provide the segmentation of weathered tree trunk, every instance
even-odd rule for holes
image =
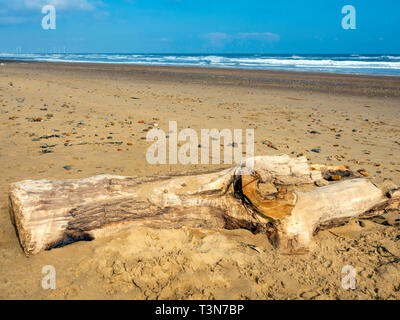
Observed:
[[[35,181],[29,180],[12,184],[10,194],[10,213],[17,230],[21,244],[27,256],[44,250],[62,246],[75,241],[96,239],[129,228],[140,226],[155,228],[178,228],[183,226],[223,228],[245,228],[255,232],[266,232],[274,245],[289,253],[299,252],[307,248],[315,231],[338,224],[360,215],[380,213],[384,210],[398,210],[400,191],[395,189],[382,191],[368,180],[355,177],[351,171],[343,167],[334,168],[321,166],[308,166],[306,158],[291,158],[286,155],[253,158],[234,168],[215,172],[143,177],[125,177],[104,175],[84,179],[52,181],[45,180]],[[315,186],[321,181],[332,180],[346,178],[354,179],[332,183],[323,187]]]

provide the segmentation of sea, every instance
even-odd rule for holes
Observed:
[[[100,63],[142,65],[173,66],[208,67],[221,68],[236,68],[249,69],[272,70],[298,71],[307,72],[321,72],[345,74],[383,75],[388,76],[400,76],[400,54],[337,54],[142,54],[120,53],[7,53],[0,53],[0,60],[39,61],[55,62],[82,63]]]

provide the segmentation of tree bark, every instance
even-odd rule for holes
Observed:
[[[10,213],[24,251],[27,256],[46,250],[63,246],[75,241],[90,240],[113,234],[121,230],[141,226],[153,228],[179,228],[183,226],[228,229],[245,228],[255,232],[265,232],[274,245],[289,253],[297,253],[307,249],[314,233],[318,230],[339,224],[361,215],[375,214],[399,209],[400,193],[396,187],[382,191],[367,179],[358,177],[346,167],[308,166],[306,158],[291,158],[286,155],[253,158],[233,168],[211,172],[175,174],[161,176],[127,177],[104,175],[84,179],[52,181],[46,180],[33,181],[28,180],[12,184],[10,194]],[[349,180],[328,183],[332,177]],[[322,181],[329,185],[322,187],[315,186]]]

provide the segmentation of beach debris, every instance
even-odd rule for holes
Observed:
[[[35,117],[31,118],[28,118],[28,121],[33,122],[42,122],[43,120],[43,118],[39,117]]]
[[[358,173],[365,177],[369,177],[370,176],[366,170],[364,169],[361,169],[357,170]]]
[[[241,242],[240,245],[246,248],[248,248],[255,251],[255,252],[260,253],[263,251],[258,247],[252,244],[245,243]]]
[[[46,144],[39,147],[43,150],[40,151],[41,154],[54,153],[54,150],[53,149],[56,145],[57,144],[49,145]]]
[[[52,134],[54,135],[45,135],[37,138],[33,138],[32,141],[39,141],[44,139],[59,138],[60,138],[60,136],[56,134]]]
[[[93,144],[106,145],[121,145],[124,143],[122,142],[113,142],[109,141],[111,142],[96,143]],[[89,144],[88,142],[87,144]]]
[[[327,181],[340,181],[344,179],[345,178],[351,178],[355,176],[348,166],[328,166],[318,165],[314,165],[310,167],[314,170],[320,171],[323,178]]]
[[[311,133],[309,134],[322,134],[320,132],[313,130],[309,132]]]
[[[263,144],[270,148],[277,150],[279,149],[272,143],[272,142],[268,140],[265,140],[261,143]]]
[[[50,149],[44,149],[39,152],[42,154],[54,153],[54,151]]]
[[[323,187],[329,185],[329,182],[328,181],[324,179],[321,179],[316,181],[315,180],[314,184],[319,187]]]
[[[140,177],[128,177],[105,175],[82,179],[68,180],[27,180],[11,184],[9,198],[12,217],[20,242],[27,256],[81,240],[91,240],[112,235],[119,231],[140,226],[167,229],[187,227],[194,228],[199,227],[236,229],[243,228],[267,235],[273,246],[288,254],[298,254],[307,252],[315,233],[322,229],[328,229],[365,215],[398,213],[400,205],[400,191],[397,186],[388,192],[384,192],[368,179],[358,178],[339,181],[320,188],[313,185],[327,172],[345,177],[338,173],[345,168],[317,165],[309,165],[305,157],[293,158],[287,155],[258,156],[228,170],[195,174],[191,173],[177,175],[165,173],[161,176]],[[275,189],[276,193],[265,197],[261,192]],[[264,184],[270,184],[274,187],[259,188]],[[65,165],[64,170],[72,170],[71,165]],[[263,251],[255,246],[251,250]],[[248,165],[251,171],[244,170]]]
[[[112,141],[102,142],[92,142],[94,143],[88,142],[81,142],[74,144],[69,143],[71,142],[66,142],[71,140],[67,140],[64,144],[64,146],[73,146],[90,145],[102,145],[102,146],[106,145],[108,146],[115,145],[119,146],[123,144],[123,142],[116,142]]]
[[[315,148],[310,150],[315,153],[320,153],[321,151],[321,149],[319,148]]]
[[[53,147],[57,146],[57,144],[49,145],[46,144],[39,147],[43,149],[50,148],[55,148]]]

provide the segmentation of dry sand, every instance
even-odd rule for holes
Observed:
[[[190,127],[199,132],[203,128],[255,129],[255,155],[281,154],[306,155],[314,163],[349,165],[354,170],[365,169],[375,181],[390,179],[400,186],[400,78],[258,71],[72,64],[23,63],[6,61],[0,68],[0,167],[0,299],[13,299],[245,299],[400,299],[400,214],[353,222],[342,227],[318,233],[309,253],[299,256],[282,255],[271,247],[265,235],[254,235],[244,230],[233,231],[184,228],[180,230],[135,229],[107,239],[76,243],[26,258],[21,249],[8,213],[8,191],[10,182],[28,179],[58,179],[81,178],[104,173],[130,176],[154,174],[169,171],[208,170],[212,166],[151,165],[146,162],[145,153],[151,142],[144,141],[147,129],[156,123],[168,133],[168,120],[176,120],[180,129]],[[42,268],[45,264],[55,266],[57,274],[57,290],[42,290]],[[357,274],[356,290],[347,291],[341,287],[342,269],[346,265],[355,266]],[[271,141],[279,150],[272,149],[263,144],[264,139]],[[320,153],[311,152],[316,148],[322,149]]]

